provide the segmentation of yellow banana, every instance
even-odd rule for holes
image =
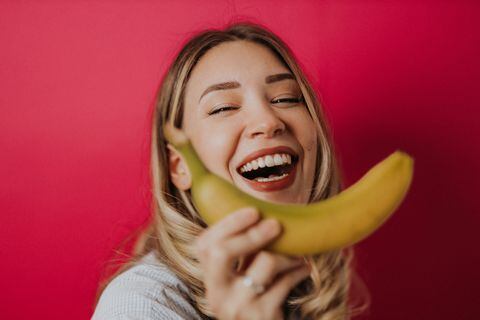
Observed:
[[[315,254],[352,245],[367,237],[382,225],[393,213],[404,199],[412,181],[414,159],[405,153],[397,150],[372,168],[356,183],[334,196],[314,203],[304,204],[275,204],[258,199],[238,189],[231,183],[209,172],[201,162],[186,136],[182,131],[168,124],[164,128],[164,134],[168,141],[175,146],[185,159],[192,175],[192,197],[198,211],[207,224],[213,224],[230,213],[243,207],[256,207],[263,218],[275,218],[281,223],[284,233],[269,246],[271,251],[293,255]]]

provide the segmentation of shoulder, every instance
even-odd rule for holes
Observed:
[[[190,292],[187,286],[165,265],[159,262],[152,252],[146,256],[135,266],[127,270],[116,277],[110,282],[103,292],[96,307],[92,320],[107,320],[146,319],[151,320],[162,319],[201,319],[201,317],[193,306],[190,298]]]

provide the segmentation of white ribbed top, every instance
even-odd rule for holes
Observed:
[[[111,281],[103,292],[91,320],[169,320],[192,319],[203,319],[197,310],[193,307],[193,303],[190,299],[190,292],[187,286],[166,266],[158,261],[153,252],[147,255],[135,266],[120,274]]]

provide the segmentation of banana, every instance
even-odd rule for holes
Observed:
[[[393,213],[403,200],[410,186],[413,176],[413,158],[398,149],[369,170],[360,180],[335,196],[314,203],[304,204],[279,204],[267,202],[256,198],[238,189],[231,183],[209,172],[204,166],[184,133],[169,123],[164,126],[165,137],[183,156],[192,175],[192,183],[191,192],[194,203],[199,213],[209,226],[234,211],[244,207],[256,207],[263,218],[275,218],[281,223],[284,232],[267,249],[276,252],[291,255],[315,254],[350,246],[359,242],[377,230]]]

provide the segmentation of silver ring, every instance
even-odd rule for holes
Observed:
[[[246,275],[242,277],[242,281],[243,285],[247,287],[252,289],[256,295],[263,294],[261,293],[265,292],[265,286],[260,284],[256,284],[250,276]]]

